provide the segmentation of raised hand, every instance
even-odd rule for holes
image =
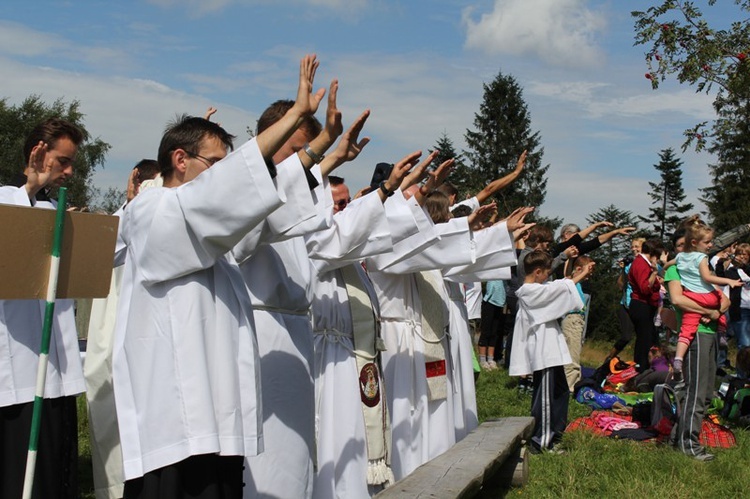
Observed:
[[[370,141],[370,137],[365,137],[359,140],[359,135],[370,114],[370,110],[365,110],[342,136],[335,150],[324,159],[320,166],[322,175],[327,175],[341,165],[346,162],[356,159],[363,149]],[[339,122],[340,120],[340,111],[339,114]]]
[[[438,155],[439,151],[435,150],[428,155],[423,161],[418,164],[414,168],[403,180],[401,186],[401,190],[404,191],[410,187],[422,181],[427,175],[427,168]]]
[[[25,187],[29,197],[33,197],[38,192],[48,184],[52,170],[46,161],[46,155],[48,151],[48,145],[41,140],[31,151],[25,172],[27,173],[27,182]]]
[[[314,79],[319,63],[315,54],[308,54],[301,60],[300,65],[299,83],[296,101],[294,105],[301,116],[314,115],[325,94],[325,89],[321,88],[317,92],[313,93]]]
[[[329,137],[333,140],[340,136],[343,131],[342,117],[342,113],[337,107],[337,94],[339,83],[335,78],[331,83],[328,97],[325,123],[324,128]]]
[[[515,210],[505,219],[499,222],[505,221],[507,228],[510,233],[514,233],[517,229],[525,225],[525,217],[534,211],[536,207],[522,207]]]
[[[527,150],[524,150],[520,156],[517,162],[517,164],[515,170],[518,174],[519,173],[523,170],[527,156]]]
[[[217,112],[217,109],[212,106],[210,106],[206,111],[203,117],[206,120],[210,120],[211,116]]]
[[[416,165],[421,155],[421,151],[416,151],[401,159],[401,160],[394,165],[386,182],[386,188],[391,191],[396,189],[403,185],[406,177],[410,174],[410,170]]]
[[[445,161],[438,166],[438,168],[429,173],[427,181],[425,185],[428,191],[428,193],[442,185],[447,178],[456,160],[452,158]]]
[[[130,175],[129,175],[126,193],[126,201],[128,203],[134,199],[138,192],[138,188],[140,184],[139,173],[138,168],[133,168]]]
[[[468,222],[470,229],[474,231],[479,230],[483,227],[485,221],[493,215],[493,213],[497,211],[497,207],[496,203],[490,203],[482,206],[473,212],[468,216]]]

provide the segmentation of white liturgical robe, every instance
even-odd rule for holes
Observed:
[[[35,391],[36,377],[44,318],[45,302],[41,300],[0,300],[0,384],[0,407],[15,405],[33,401]],[[46,376],[45,398],[55,398],[82,393],[85,388],[74,316],[73,300],[61,299],[56,301],[54,318],[50,341],[48,368]],[[24,187],[2,186],[0,190],[0,203],[31,207],[31,203]],[[44,209],[56,209],[56,202],[37,201],[35,206]]]
[[[572,362],[566,342],[557,320],[571,310],[583,308],[583,303],[573,281],[569,279],[561,279],[542,284],[532,283],[523,284],[516,292],[518,300],[518,309],[513,334],[509,374],[513,376],[526,375],[547,368],[568,364]]]
[[[143,192],[128,206],[122,220],[122,235],[128,249],[113,347],[113,375],[126,481],[200,453],[249,456],[263,450],[258,387],[259,367],[250,300],[236,261],[227,253],[238,241],[282,204],[255,140],[251,140],[190,182],[174,189],[155,187]]]

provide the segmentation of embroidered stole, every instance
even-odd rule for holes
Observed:
[[[379,323],[376,318],[370,297],[362,281],[369,278],[357,263],[340,269],[346,288],[352,321],[354,351],[359,379],[360,395],[365,425],[368,461],[367,484],[389,486],[395,481],[390,465],[391,441],[391,432],[380,369],[379,351],[384,350],[384,345],[379,335]]]
[[[445,303],[439,290],[443,282],[436,279],[436,271],[417,272],[415,275],[422,310],[421,325],[421,335],[424,345],[424,353],[429,401],[447,399],[447,371],[445,346],[443,342],[447,332],[446,328]]]

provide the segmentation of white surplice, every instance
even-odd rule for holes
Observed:
[[[155,187],[142,192],[128,206],[122,218],[122,233],[127,253],[113,348],[113,378],[126,481],[201,453],[248,456],[263,450],[259,400],[259,364],[249,296],[235,259],[227,253],[244,236],[282,204],[255,140],[251,140],[190,182],[174,189]]]
[[[448,449],[456,440],[456,435],[464,436],[474,424],[476,406],[471,365],[471,346],[463,301],[455,304],[456,308],[451,312],[449,293],[444,284],[439,290],[445,305],[446,326],[452,327],[451,336],[455,335],[460,340],[443,345],[450,354],[447,363],[449,396],[446,400],[428,401],[423,344],[421,336],[421,304],[418,287],[413,272],[431,269],[443,278],[456,282],[478,280],[477,274],[500,275],[507,272],[507,266],[516,263],[511,240],[504,224],[473,234],[469,231],[466,219],[454,219],[447,223],[435,225],[434,229],[440,234],[440,241],[407,258],[401,259],[397,253],[368,259],[368,269],[378,295],[383,323],[382,332],[387,349],[383,352],[384,372],[393,432],[393,469],[396,479],[403,478],[417,467]],[[395,246],[401,252],[408,252],[408,245]]]
[[[509,372],[511,376],[527,375],[546,368],[568,364],[572,362],[566,342],[557,320],[571,310],[583,308],[583,303],[573,281],[569,279],[560,279],[542,284],[532,283],[525,283],[515,292],[518,299],[518,310],[514,327]]]
[[[357,361],[354,353],[353,328],[346,283],[338,267],[342,266],[342,260],[322,260],[315,258],[314,263],[321,271],[313,281],[314,298],[312,306],[315,340],[314,345],[315,355],[314,359],[317,457],[317,469],[314,481],[313,498],[324,499],[335,497],[368,498],[381,488],[368,486],[368,447],[361,399]],[[365,244],[357,251],[360,257],[391,250],[391,241],[397,242],[416,233],[419,228],[402,194],[398,192],[384,204],[391,232],[388,244]],[[371,206],[355,201],[333,217],[356,217],[352,223],[368,223],[377,216],[380,200],[375,192],[364,197]],[[376,294],[360,263],[349,263],[356,271],[362,287],[367,291],[375,316],[379,317]]]
[[[45,300],[0,300],[0,384],[0,407],[4,407],[31,402],[34,398],[45,307]],[[78,340],[75,324],[73,300],[60,299],[56,301],[51,334],[45,389],[45,398],[49,399],[80,394],[85,390]],[[32,205],[25,187],[2,186],[0,190],[0,203],[28,207]],[[36,201],[34,206],[43,209],[56,209],[56,201]]]
[[[263,427],[265,447],[263,454],[248,459],[245,475],[245,498],[266,494],[273,497],[312,497],[313,463],[315,455],[313,357],[313,335],[309,312],[311,304],[313,276],[317,271],[310,258],[334,262],[359,257],[368,243],[388,246],[390,238],[385,215],[349,224],[332,215],[332,198],[326,181],[321,180],[320,185],[311,191],[306,184],[288,185],[287,202],[308,206],[299,213],[315,213],[316,217],[304,224],[305,231],[294,231],[295,237],[259,246],[254,255],[240,265],[254,307],[261,363],[261,376],[263,391]],[[287,164],[278,167],[280,173],[291,165]]]

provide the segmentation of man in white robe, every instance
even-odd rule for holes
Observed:
[[[433,290],[428,293],[431,309],[442,308],[441,317],[442,330],[447,331],[451,321],[448,294],[442,282],[445,276],[465,275],[470,281],[478,278],[472,273],[482,269],[492,254],[498,253],[503,255],[498,266],[508,266],[516,260],[504,226],[495,229],[500,240],[478,246],[471,233],[467,219],[455,219],[432,227],[441,236],[439,241],[405,259],[400,257],[410,251],[408,239],[395,245],[392,253],[368,259],[367,267],[378,295],[382,321],[382,333],[386,346],[383,356],[386,390],[392,422],[393,444],[393,469],[396,479],[401,479],[420,465],[442,453],[454,444],[457,431],[454,407],[457,393],[455,369],[447,334],[437,337],[447,354],[444,367],[447,397],[430,400],[424,349],[423,319],[426,285]],[[466,424],[462,421],[460,434],[465,432]],[[477,248],[490,253],[477,253]],[[460,411],[463,420],[465,411]]]
[[[315,413],[317,453],[317,468],[314,481],[313,497],[322,499],[332,497],[367,498],[392,482],[393,476],[390,467],[390,432],[387,424],[387,409],[382,383],[382,375],[379,351],[379,316],[375,291],[359,261],[314,258],[313,262],[318,272],[314,277],[312,311],[315,338],[314,349]],[[359,258],[389,251],[394,243],[418,232],[418,228],[408,202],[398,190],[390,198],[391,186],[398,186],[418,155],[411,154],[395,165],[388,179],[376,191],[353,201],[348,201],[348,195],[337,197],[346,200],[333,218],[350,225],[371,225],[383,216],[387,219],[390,236],[387,241],[369,243],[358,251]],[[349,191],[341,178],[337,185],[339,193]],[[358,307],[366,309],[363,318],[357,315]],[[355,319],[359,328],[371,328],[367,330],[355,330]],[[314,234],[308,239],[313,239],[321,235]]]
[[[229,251],[282,204],[268,166],[270,159],[295,130],[300,120],[315,113],[323,91],[312,94],[312,82],[318,63],[314,56],[305,56],[300,65],[300,84],[296,104],[273,126],[226,157],[232,138],[219,126],[200,118],[185,118],[170,128],[161,141],[158,158],[165,187],[154,187],[140,194],[124,211],[122,234],[128,250],[113,350],[113,374],[123,456],[126,497],[237,497],[241,494],[243,456],[253,455],[263,450],[259,398],[259,368],[250,299],[237,264]]]
[[[1,300],[0,306],[0,456],[0,497],[21,497],[28,448],[45,307],[45,302],[38,300]],[[32,497],[77,498],[77,419],[76,396],[85,390],[74,317],[73,300],[57,300],[51,334],[36,471]],[[24,172],[13,185],[0,187],[0,203],[54,210],[57,204],[47,196],[47,189],[59,186],[73,174],[73,162],[84,135],[74,124],[54,118],[40,123],[28,136],[24,148],[24,155],[27,162]]]
[[[250,258],[238,260],[253,303],[261,362],[264,453],[248,459],[245,474],[245,498],[266,494],[275,497],[311,497],[314,473],[315,447],[313,361],[313,336],[309,313],[312,297],[312,283],[315,270],[309,258],[329,260],[356,258],[364,243],[389,237],[387,225],[376,226],[373,222],[342,226],[332,219],[332,199],[326,176],[335,167],[333,161],[323,161],[322,154],[342,132],[341,116],[336,107],[336,96],[338,84],[335,80],[331,85],[325,127],[320,131],[311,126],[300,129],[273,158],[281,175],[286,168],[301,165],[316,177],[306,192],[299,191],[287,196],[290,205],[296,205],[295,211],[313,216],[296,230],[259,247]],[[260,117],[257,131],[273,121],[275,103]],[[363,123],[369,113],[365,112],[355,123]],[[315,238],[303,237],[315,233]]]

